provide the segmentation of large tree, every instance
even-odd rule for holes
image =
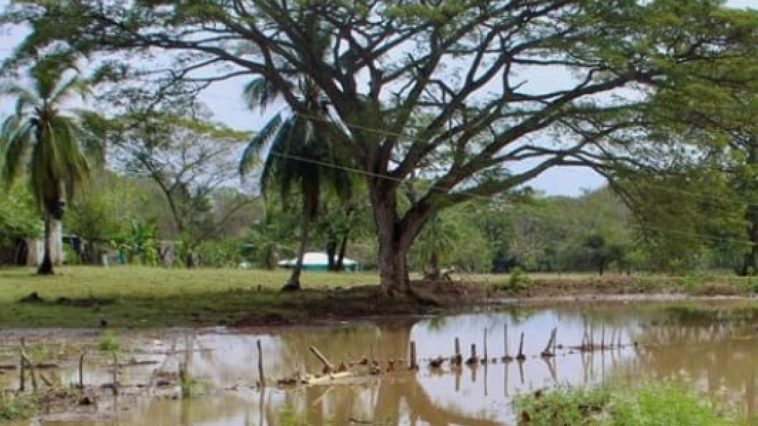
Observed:
[[[44,252],[43,259],[38,268],[38,274],[43,275],[53,274],[53,264],[51,256],[51,247],[54,221],[60,221],[64,213],[64,199],[71,199],[89,175],[89,166],[82,149],[83,133],[78,118],[66,115],[60,110],[73,95],[82,94],[86,86],[83,81],[68,71],[75,72],[73,57],[67,54],[52,54],[39,59],[30,70],[31,88],[14,83],[6,83],[0,87],[0,95],[11,96],[17,99],[15,114],[5,120],[0,131],[0,151],[4,160],[2,164],[2,179],[9,184],[22,174],[27,176],[32,195],[44,216]]]
[[[636,165],[630,170],[624,170],[621,191],[644,222],[658,222],[658,227],[675,236],[669,240],[700,239],[700,244],[735,244],[742,257],[736,269],[740,275],[756,274],[758,270],[758,128],[756,118],[758,107],[758,11],[726,11],[732,23],[732,35],[721,40],[721,44],[729,44],[730,53],[716,61],[690,62],[668,70],[667,79],[658,85],[658,90],[645,111],[650,125],[645,136],[661,147],[662,156],[669,159],[653,168]],[[698,212],[699,216],[682,222],[681,215],[686,213],[685,205]],[[670,225],[661,225],[667,218],[660,210],[675,212],[676,218],[669,216]],[[681,233],[681,226],[688,226],[700,230]],[[741,223],[734,218],[741,215]]]
[[[8,20],[30,22],[33,30],[8,66],[20,64],[43,46],[61,42],[86,53],[124,51],[147,62],[152,71],[167,70],[162,77],[204,84],[241,76],[258,76],[274,86],[297,115],[311,120],[314,126],[337,124],[336,141],[350,151],[367,184],[378,235],[381,288],[385,294],[410,291],[406,253],[426,222],[441,209],[478,197],[489,196],[520,186],[552,167],[563,164],[598,164],[627,151],[612,134],[637,124],[634,112],[645,100],[649,91],[669,69],[701,59],[716,60],[739,34],[731,17],[713,0],[529,0],[285,1],[266,0],[164,1],[66,0],[28,2],[7,14]],[[289,82],[294,75],[306,75],[327,101],[328,117],[304,100]],[[433,182],[410,206],[398,202],[401,183],[413,173],[425,173]],[[152,60],[160,50],[173,52],[173,65],[166,68],[166,58]],[[326,51],[318,40],[329,40]]]
[[[213,197],[221,190],[232,185],[237,177],[236,156],[243,143],[250,135],[210,121],[206,118],[174,107],[170,112],[151,108],[134,108],[133,104],[129,111],[111,120],[107,133],[114,166],[130,175],[147,178],[157,186],[170,211],[174,229],[165,233],[181,240],[182,259],[187,267],[195,267],[196,248],[204,241],[217,235],[227,222],[240,210],[252,204],[253,198],[239,193],[223,205],[214,202]]]

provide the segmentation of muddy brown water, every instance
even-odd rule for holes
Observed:
[[[156,364],[122,367],[119,380],[125,388],[148,382],[156,369],[175,373],[180,363],[188,363],[198,396],[183,400],[170,397],[180,391],[171,383],[161,397],[149,397],[146,391],[127,392],[118,399],[100,395],[97,411],[53,413],[23,424],[90,425],[362,425],[439,425],[488,426],[514,423],[514,395],[562,385],[598,386],[604,383],[633,382],[674,377],[715,398],[725,400],[748,417],[758,414],[758,305],[754,302],[722,304],[608,304],[526,309],[511,308],[470,314],[388,320],[321,327],[301,327],[264,330],[170,330],[120,333],[122,361],[152,361]],[[269,384],[298,370],[317,371],[321,366],[307,348],[313,344],[334,362],[376,357],[385,366],[388,359],[408,358],[409,342],[415,341],[421,366],[418,372],[399,371],[326,385],[291,388],[270,387],[258,391],[257,340],[262,342],[265,371]],[[43,373],[65,386],[78,380],[76,361],[77,345],[97,345],[98,331],[14,330],[0,332],[0,365],[13,363],[18,339],[24,334],[29,345],[44,343],[49,353],[37,356],[55,358],[60,368]],[[439,371],[429,367],[429,358],[452,355],[454,338],[459,337],[465,359],[473,343],[482,355],[485,327],[488,331],[487,347],[489,356],[498,358],[497,363],[457,369],[445,364]],[[110,383],[112,376],[105,360],[93,355],[83,377],[88,387]],[[504,355],[504,327],[508,326],[510,355],[516,355],[520,332],[524,333],[525,362],[502,363],[499,358]],[[591,331],[596,344],[622,341],[622,347],[585,353],[572,349]],[[556,357],[547,359],[540,357],[553,327],[558,327]],[[0,374],[0,388],[16,388],[19,373],[7,369]],[[184,351],[188,343],[195,351]]]

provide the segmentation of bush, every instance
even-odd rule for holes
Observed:
[[[597,389],[593,390],[562,388],[544,393],[540,392],[517,397],[516,404],[519,415],[519,425],[539,426],[558,425],[614,426],[639,426],[656,425],[679,426],[720,426],[745,424],[732,417],[721,414],[714,403],[705,400],[696,393],[679,384],[671,382],[653,383],[630,389]]]
[[[530,277],[520,268],[516,267],[512,271],[507,281],[494,284],[493,288],[498,291],[502,291],[510,293],[520,293],[529,289],[533,283]]]
[[[241,242],[234,240],[211,240],[203,242],[199,245],[196,251],[199,257],[200,264],[207,267],[216,267],[220,268],[227,267],[237,267],[243,260],[240,251]]]

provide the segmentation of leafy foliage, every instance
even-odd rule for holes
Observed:
[[[41,235],[42,231],[40,217],[31,195],[26,187],[18,185],[10,187],[4,187],[0,186],[0,245],[7,243],[10,239],[17,238],[37,237]]]

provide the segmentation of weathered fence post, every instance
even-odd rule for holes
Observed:
[[[261,388],[265,388],[266,384],[263,367],[263,359],[261,341],[258,339],[256,343],[258,352],[258,364],[259,380]]]
[[[83,351],[80,356],[79,361],[79,388],[83,390],[84,386],[83,376],[85,352]]]
[[[416,346],[416,342],[411,340],[410,345],[410,369],[414,370],[418,369],[417,359]]]
[[[485,326],[484,331],[483,354],[483,358],[482,362],[487,364],[488,360],[488,347],[487,343],[488,337],[488,330]]]
[[[478,364],[479,360],[477,356],[476,349],[476,345],[472,343],[471,348],[471,356],[466,362],[467,365],[474,365]]]
[[[520,337],[519,350],[516,359],[520,361],[525,361],[526,357],[523,352],[524,332],[521,332]]]

